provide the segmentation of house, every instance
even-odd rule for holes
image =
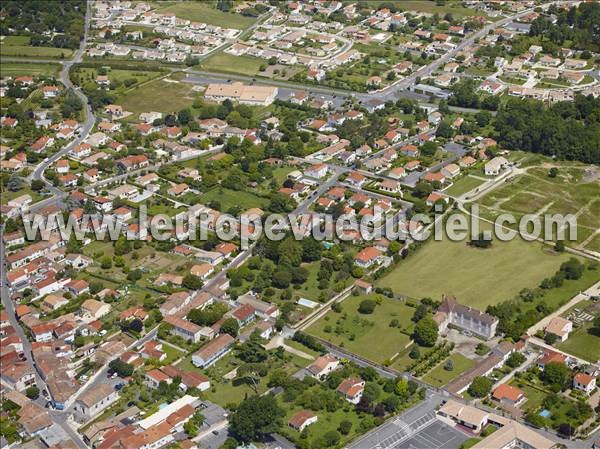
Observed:
[[[495,176],[499,175],[502,170],[506,168],[509,164],[508,160],[501,156],[497,156],[492,159],[485,164],[484,168],[484,172],[486,176]]]
[[[493,390],[492,395],[493,399],[497,400],[503,404],[508,405],[512,407],[517,407],[525,400],[525,396],[522,390],[518,388],[508,384],[502,384]]]
[[[104,112],[114,117],[121,117],[123,114],[123,109],[121,105],[110,104],[105,107]]]
[[[82,279],[78,280],[73,280],[69,282],[65,285],[65,287],[68,291],[74,295],[78,296],[89,291],[89,286],[88,282]]]
[[[580,373],[575,374],[573,381],[573,388],[578,390],[583,391],[588,395],[596,389],[596,378],[588,374]]]
[[[356,254],[354,258],[355,264],[363,268],[368,268],[375,264],[380,262],[382,258],[382,252],[374,247],[366,247]]]
[[[276,304],[270,303],[263,301],[257,297],[250,293],[237,297],[237,303],[243,305],[248,305],[254,308],[257,316],[264,320],[275,318],[279,317],[279,309]]]
[[[167,192],[171,195],[176,196],[184,195],[190,191],[190,189],[188,185],[184,183],[180,183],[180,184],[173,185],[173,186],[169,188]]]
[[[42,92],[45,99],[48,99],[57,97],[60,91],[59,87],[54,85],[51,85],[47,86],[43,86],[42,88]]]
[[[547,438],[541,435],[535,431],[515,421],[509,420],[508,421],[504,418],[493,416],[489,417],[495,421],[503,421],[505,424],[501,426],[498,430],[472,446],[472,449],[499,449],[516,448],[539,449],[556,449],[561,446],[554,441]]]
[[[173,316],[170,314],[163,312],[161,306],[161,312],[165,316],[164,321],[172,326],[171,333],[179,336],[183,338],[187,341],[190,341],[195,343],[199,342],[203,335],[203,328],[191,322],[178,317]]]
[[[248,324],[255,319],[256,315],[256,311],[251,305],[247,304],[243,304],[243,305],[234,310],[231,314],[233,318],[237,321],[240,327],[242,327]]]
[[[92,388],[87,390],[82,394],[78,398],[75,402],[74,408],[89,419],[93,418],[119,399],[118,391],[115,390],[112,385],[105,383],[101,383]]]
[[[192,363],[196,366],[202,368],[206,368],[214,363],[230,351],[235,340],[230,334],[220,334],[219,336],[212,340],[202,347],[192,355]]]
[[[546,335],[550,334],[556,336],[558,341],[563,342],[567,340],[569,336],[569,334],[573,329],[573,323],[567,319],[557,316],[552,319],[545,328]]]
[[[205,263],[201,264],[193,265],[190,270],[190,273],[194,276],[200,277],[201,279],[206,280],[214,271],[214,267],[210,264]]]
[[[307,371],[314,377],[319,380],[324,380],[330,373],[334,371],[339,367],[340,363],[338,359],[330,354],[318,357],[312,364],[307,367]]]
[[[308,410],[301,410],[292,416],[288,422],[288,426],[291,427],[301,433],[305,428],[314,423],[318,421],[318,417],[312,412]]]
[[[388,177],[398,180],[403,179],[406,175],[406,170],[402,167],[395,167],[390,170],[387,174]]]
[[[25,362],[17,362],[5,363],[0,371],[0,379],[1,383],[16,391],[23,391],[30,387],[35,385],[35,371]]]
[[[382,191],[395,194],[400,193],[401,193],[401,184],[397,181],[386,179],[379,183],[379,189]]]
[[[567,359],[566,355],[550,350],[546,350],[542,356],[538,359],[537,364],[538,368],[543,371],[548,363],[565,363]]]
[[[125,172],[142,168],[146,167],[150,164],[147,156],[143,155],[132,155],[119,159],[117,162],[117,166],[121,171]]]
[[[319,179],[320,179],[326,176],[328,172],[328,168],[327,165],[323,164],[315,164],[310,167],[305,171],[305,175],[312,178]]]
[[[440,171],[438,172],[428,172],[424,175],[423,179],[428,182],[434,182],[445,183],[446,178],[444,174]]]
[[[95,320],[100,318],[109,313],[111,308],[109,304],[99,301],[92,299],[88,299],[82,303],[81,308],[82,314],[89,319]]]
[[[479,433],[488,424],[489,412],[483,411],[471,406],[462,404],[452,400],[448,400],[438,411],[439,415],[469,429],[475,433]]]
[[[419,155],[419,150],[416,146],[411,144],[408,144],[400,148],[400,152],[405,155],[411,157],[418,157]]]
[[[473,165],[477,162],[477,160],[471,156],[467,155],[459,160],[459,166],[462,168],[467,168]]]
[[[366,181],[366,177],[363,175],[357,172],[352,171],[347,177],[345,181],[348,183],[358,187],[362,186]]]
[[[479,86],[479,90],[493,95],[497,95],[499,94],[506,89],[505,85],[495,81],[491,80],[486,80],[482,82],[483,83]]]
[[[377,87],[381,85],[382,80],[381,77],[377,76],[370,76],[372,77],[368,78],[366,82],[367,86],[373,87]]]
[[[359,403],[364,391],[365,383],[362,379],[353,377],[343,380],[337,388],[337,392],[343,396],[344,396],[347,401],[353,404],[357,404]]]
[[[455,298],[445,295],[433,318],[439,326],[439,332],[443,333],[450,324],[460,328],[474,333],[484,338],[489,339],[494,337],[499,320],[496,317],[473,308],[458,303]]]
[[[460,167],[457,165],[452,163],[445,166],[441,169],[442,174],[447,178],[451,179],[459,175],[460,173]]]

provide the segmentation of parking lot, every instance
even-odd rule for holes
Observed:
[[[454,449],[459,447],[468,437],[463,433],[438,420],[434,420],[425,427],[421,428],[418,432],[394,446],[397,449]]]
[[[456,449],[464,441],[468,439],[467,435],[439,420],[436,416],[436,409],[446,399],[443,394],[428,391],[426,400],[416,406],[409,409],[370,432],[349,445],[347,449]]]

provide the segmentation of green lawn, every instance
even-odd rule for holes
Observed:
[[[0,47],[0,55],[3,57],[25,57],[45,59],[45,58],[56,59],[67,59],[71,57],[73,53],[73,50],[60,48],[48,47],[35,47],[24,45],[10,45],[2,44]]]
[[[436,387],[442,387],[452,380],[456,378],[466,371],[473,367],[476,363],[474,361],[458,353],[453,353],[447,360],[452,360],[455,368],[451,371],[444,369],[445,361],[441,363],[423,377],[424,381]]]
[[[463,304],[483,310],[489,305],[510,299],[525,287],[535,287],[545,278],[554,274],[562,263],[570,257],[566,254],[551,255],[544,251],[543,245],[535,242],[527,242],[517,238],[508,242],[494,241],[491,248],[481,249],[469,246],[466,241],[453,242],[445,235],[441,241],[430,240],[414,254],[399,263],[393,270],[378,281],[378,286],[392,288],[394,292],[416,298],[431,297],[438,300],[445,294],[453,295]],[[480,229],[490,229],[483,223]]]
[[[234,206],[238,206],[245,210],[256,207],[263,208],[268,204],[268,200],[246,191],[236,191],[224,188],[215,188],[200,195],[200,203],[207,204],[213,201],[218,201],[221,205],[221,210],[226,211]]]
[[[600,337],[592,332],[592,322],[587,322],[586,324],[574,330],[566,341],[558,345],[559,349],[583,359],[595,363],[600,359]]]
[[[181,2],[164,2],[165,6],[158,8],[155,12],[163,14],[174,14],[178,17],[190,20],[228,28],[246,29],[254,23],[255,19],[250,17],[246,17],[233,12],[222,12],[215,8],[217,1],[205,1],[201,2],[183,1]]]
[[[167,354],[167,358],[162,362],[166,365],[169,365],[178,359],[183,355],[183,353],[174,347],[168,344],[164,343],[163,342],[162,350]]]
[[[197,94],[192,91],[193,85],[181,82],[170,82],[163,79],[152,81],[121,96],[117,99],[116,103],[122,105],[124,110],[134,113],[131,117],[137,120],[139,114],[143,112],[155,111],[166,113],[176,112],[186,107],[190,107]]]
[[[460,196],[474,189],[479,186],[485,182],[484,180],[467,175],[462,177],[455,182],[451,187],[443,192],[451,196]]]
[[[404,329],[411,331],[413,324],[411,320],[415,310],[400,301],[384,298],[382,303],[376,307],[374,313],[369,315],[358,313],[359,304],[365,299],[373,299],[374,295],[368,296],[351,296],[342,302],[342,313],[330,311],[322,318],[312,325],[307,332],[344,348],[354,353],[379,363],[383,362],[402,352],[411,339],[399,330]],[[389,327],[389,323],[393,318],[399,321],[399,327]]]
[[[30,40],[31,40],[30,36],[23,36],[16,35],[12,36],[6,36],[2,39],[0,41],[1,45],[14,46],[26,46],[30,44]]]
[[[526,411],[533,410],[537,409],[541,405],[543,401],[546,396],[545,392],[526,384],[513,379],[510,384],[521,389],[524,393],[527,399],[522,405],[522,409]]]
[[[204,70],[213,71],[235,73],[249,76],[253,76],[259,73],[259,67],[265,63],[265,60],[256,57],[244,55],[236,56],[221,52],[211,56],[201,63],[199,67]]]

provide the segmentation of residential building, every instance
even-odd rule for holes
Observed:
[[[222,334],[217,337],[206,344],[192,355],[192,363],[196,366],[202,368],[206,368],[214,363],[230,351],[235,339],[230,334]]]

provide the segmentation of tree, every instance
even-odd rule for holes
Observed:
[[[203,287],[203,282],[201,278],[190,273],[188,273],[188,274],[184,276],[182,283],[182,287],[192,290],[198,290]]]
[[[583,263],[578,260],[574,258],[570,258],[569,260],[560,265],[560,271],[564,273],[566,279],[573,280],[580,279],[583,274],[585,267]]]
[[[545,343],[549,345],[553,345],[558,340],[558,336],[555,334],[547,332],[544,338]]]
[[[110,269],[112,266],[112,261],[110,257],[111,256],[106,255],[104,256],[102,256],[100,260],[101,268],[104,269]]]
[[[236,319],[232,318],[228,318],[222,323],[221,327],[221,331],[230,335],[235,338],[237,335],[239,331],[239,325]]]
[[[559,168],[553,167],[549,169],[548,176],[551,178],[556,178],[558,174],[559,170],[557,169]]]
[[[40,391],[38,387],[34,386],[30,386],[25,390],[26,396],[30,399],[34,400],[38,398],[40,393]]]
[[[518,352],[512,352],[509,356],[506,362],[507,365],[512,368],[516,368],[522,364],[525,360],[526,358],[522,353]]]
[[[38,180],[36,179],[31,181],[31,189],[34,191],[39,191],[43,189],[44,187],[44,183],[42,180]]]
[[[374,300],[368,299],[361,301],[358,308],[358,312],[362,314],[372,314],[374,311],[377,304]]]
[[[470,243],[473,247],[482,248],[490,248],[492,245],[492,240],[485,237],[485,236],[484,232],[480,232],[477,237],[473,238],[472,238]]]
[[[453,371],[454,369],[454,364],[452,359],[448,359],[445,363],[444,366],[444,370],[449,371]]]
[[[229,429],[234,436],[241,442],[246,443],[257,440],[269,433],[276,431],[280,424],[279,422],[284,413],[278,406],[275,398],[271,395],[253,396],[243,400],[232,414],[230,418],[230,425]]]
[[[545,382],[551,385],[558,385],[561,389],[565,389],[570,385],[571,381],[571,375],[572,373],[570,369],[566,364],[558,362],[551,362],[546,364],[542,373],[540,377]]]
[[[344,421],[341,421],[338,427],[338,431],[343,435],[348,435],[352,427],[352,422],[347,420],[342,420]]]
[[[113,372],[117,373],[119,377],[127,377],[132,375],[134,370],[133,366],[129,364],[118,359],[114,359],[109,363],[109,367]]]
[[[419,359],[420,357],[420,351],[418,347],[418,346],[414,345],[409,354],[409,357],[414,360]]]
[[[493,384],[492,380],[484,376],[479,376],[474,379],[469,387],[468,391],[470,395],[475,397],[482,398],[486,396],[490,393]]]
[[[429,317],[425,317],[418,322],[415,327],[413,335],[415,342],[422,346],[430,347],[434,345],[437,340],[438,334],[438,325],[433,319]]]

